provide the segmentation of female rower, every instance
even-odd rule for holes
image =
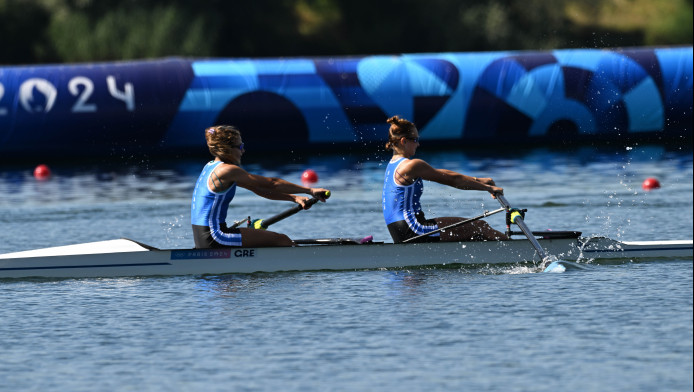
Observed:
[[[430,232],[466,219],[459,217],[440,217],[426,220],[420,204],[420,199],[423,189],[423,179],[460,189],[486,191],[492,194],[503,193],[503,189],[496,186],[492,179],[472,177],[449,170],[434,168],[421,159],[412,159],[419,145],[419,134],[415,125],[409,121],[394,115],[386,121],[390,124],[388,141],[385,147],[393,151],[393,155],[386,169],[382,201],[384,218],[394,242],[399,243],[407,239]],[[478,220],[414,240],[413,242],[491,240],[509,240],[507,235],[491,228],[485,221]]]
[[[248,173],[240,167],[241,158],[245,151],[240,131],[232,126],[220,125],[207,128],[205,133],[208,149],[215,159],[205,165],[197,181],[193,194],[191,206],[191,219],[196,248],[280,246],[293,246],[293,241],[286,235],[270,231],[250,228],[228,228],[225,221],[229,204],[235,195],[237,186],[245,188],[267,199],[293,201],[306,209],[310,208],[307,197],[294,195],[293,193],[303,193],[311,195],[324,202],[326,189],[305,187],[277,178],[272,178]]]

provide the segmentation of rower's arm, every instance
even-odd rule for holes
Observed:
[[[236,181],[238,185],[253,192],[262,197],[272,200],[277,200],[298,202],[297,200],[298,196],[293,195],[293,193],[308,193],[308,188],[300,189],[292,186],[293,184],[281,179],[272,177],[267,177],[246,173],[245,176],[240,177],[240,181]]]
[[[248,189],[261,196],[269,199],[294,201],[294,198],[290,198],[287,193],[268,191],[273,188],[273,184],[274,179],[250,174],[240,167],[232,164],[222,163],[212,172],[208,181],[208,186],[216,192],[222,192],[227,190],[231,185],[235,183],[239,186]]]
[[[262,197],[272,200],[291,201],[301,205],[302,207],[306,208],[307,197],[293,194],[298,193],[307,194],[315,197],[322,201],[325,201],[325,195],[328,190],[320,188],[310,188],[298,185],[279,178],[262,176],[249,173],[237,166],[238,170],[234,170],[233,178],[238,185],[253,192]]]
[[[447,169],[436,169],[423,160],[413,159],[409,163],[403,170],[408,178],[416,178],[420,177],[426,180],[433,181],[445,185],[464,190],[473,190],[486,191],[493,194],[498,193],[503,193],[503,189],[496,186],[491,178],[478,179]]]

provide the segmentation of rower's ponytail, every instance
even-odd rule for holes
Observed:
[[[385,145],[386,150],[392,150],[395,144],[399,143],[400,139],[403,137],[413,137],[417,129],[415,125],[411,122],[407,120],[396,115],[387,119],[387,123],[391,124],[389,130],[389,135],[388,140]]]

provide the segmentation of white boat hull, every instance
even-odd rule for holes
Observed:
[[[498,242],[430,243],[410,244],[374,243],[359,245],[307,245],[288,248],[255,248],[159,250],[127,239],[120,239],[5,254],[0,255],[0,278],[26,278],[31,277],[54,278],[192,275],[289,271],[332,270],[352,270],[436,266],[455,264],[505,264],[534,261],[540,261],[534,249],[526,239]],[[666,241],[620,242],[604,238],[565,238],[561,239],[538,239],[547,253],[563,260],[580,262],[599,259],[661,257],[692,258],[692,241]]]

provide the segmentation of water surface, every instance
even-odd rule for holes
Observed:
[[[416,270],[270,273],[239,275],[108,279],[0,280],[0,390],[45,391],[144,390],[153,391],[352,390],[619,391],[691,391],[692,383],[692,259],[650,259],[599,263],[586,270],[546,275],[515,265]],[[490,176],[505,189],[508,201],[527,210],[526,221],[531,230],[575,230],[622,240],[692,239],[692,152],[635,146],[628,149],[535,150],[515,153],[421,152],[430,163],[479,177]],[[189,197],[204,159],[130,164],[56,164],[51,181],[34,181],[29,167],[0,167],[0,253],[76,243],[125,237],[163,248],[192,247],[189,219]],[[333,190],[333,198],[272,227],[295,238],[372,235],[379,241],[390,240],[379,211],[385,157],[375,154],[253,161],[249,152],[244,166],[252,172],[298,180],[307,167],[318,171],[319,185]],[[447,215],[472,216],[499,206],[483,192],[461,192],[427,182],[423,201],[428,216]],[[266,218],[291,206],[287,203],[267,201],[240,189],[229,216]],[[663,188],[648,193],[640,188],[646,177],[658,177]],[[503,215],[487,219],[495,227],[504,230]]]

